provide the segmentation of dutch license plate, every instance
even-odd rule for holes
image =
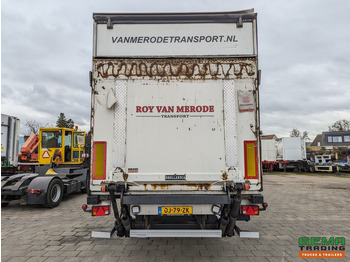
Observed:
[[[158,213],[161,215],[183,215],[192,214],[192,207],[190,206],[164,206],[158,208]]]

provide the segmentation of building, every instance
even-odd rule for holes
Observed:
[[[323,134],[317,134],[317,135],[313,141],[310,146],[315,147],[321,147],[322,135]]]
[[[350,131],[332,131],[330,132],[322,132],[322,134],[317,135],[313,142],[312,141],[311,146],[320,147],[326,147],[327,149],[335,147],[350,147]]]
[[[350,146],[350,131],[335,131],[331,132],[324,132],[322,133],[322,137],[321,144],[325,146]]]

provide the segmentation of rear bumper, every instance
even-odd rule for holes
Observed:
[[[218,195],[210,194],[184,194],[180,195],[172,194],[153,194],[151,195],[124,195],[121,200],[121,203],[127,205],[131,205],[154,204],[230,204],[230,194],[222,194]]]
[[[140,229],[141,230],[133,229],[131,230],[130,231],[130,237],[141,238],[154,237],[152,238],[159,237],[189,237],[193,238],[194,237],[217,238],[221,238],[222,236],[222,231],[220,230],[179,230],[181,229],[173,230],[154,230],[150,229],[146,230]]]

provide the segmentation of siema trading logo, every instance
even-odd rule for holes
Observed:
[[[299,246],[300,250],[299,253],[299,257],[304,258],[341,258],[345,257],[345,237],[332,237],[328,238],[324,237],[299,237]]]

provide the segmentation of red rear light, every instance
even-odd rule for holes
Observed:
[[[264,209],[265,207],[265,210],[268,206],[268,203],[264,202],[262,205]]]
[[[31,194],[39,194],[42,192],[38,189],[30,189],[29,192]]]
[[[93,206],[92,209],[92,216],[102,216],[109,215],[110,213],[110,207],[109,205],[107,206]]]
[[[83,203],[82,208],[84,211],[86,210],[88,206],[85,204],[84,205]]]
[[[259,215],[259,206],[255,205],[251,206],[241,206],[241,213],[245,215]]]

